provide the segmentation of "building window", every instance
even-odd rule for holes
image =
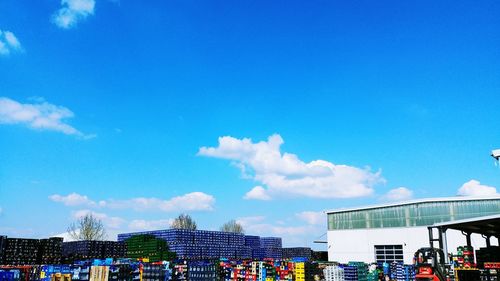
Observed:
[[[403,262],[403,246],[401,245],[376,245],[374,246],[375,252],[375,258],[376,262],[386,262],[390,263],[395,261],[398,262]]]

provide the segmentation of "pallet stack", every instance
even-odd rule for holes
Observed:
[[[86,240],[82,241],[78,241],[66,242],[62,243],[62,250],[64,258],[69,262],[77,260],[88,259],[94,259],[115,258],[124,257],[126,252],[126,247],[125,243],[121,242],[111,241],[97,241]]]
[[[344,281],[344,269],[340,267],[335,265],[330,265],[332,266],[328,266],[322,270],[324,275],[325,281]]]
[[[312,258],[312,252],[311,248],[303,247],[296,247],[292,248],[282,248],[282,258],[287,259],[299,258],[303,258],[307,260],[311,260]]]
[[[176,255],[170,251],[168,246],[166,242],[151,235],[138,235],[130,238],[125,241],[127,250],[126,257],[130,258],[139,259],[147,259],[151,262],[154,262],[173,259]]]
[[[219,270],[217,264],[214,262],[188,262],[188,275],[190,281],[219,281]]]
[[[151,231],[143,232],[118,234],[118,241],[124,241],[136,235],[152,235],[167,242],[171,250],[176,253],[179,258],[191,260],[227,258],[228,259],[249,259],[253,257],[252,249],[260,249],[261,245],[260,237],[256,236],[250,236],[247,238],[244,234],[215,231],[176,229],[168,229],[166,230]],[[280,258],[281,254],[277,248],[281,249],[281,238],[273,238],[267,243],[274,245],[271,247],[277,247],[276,250],[262,250],[261,259],[267,256],[270,258]]]

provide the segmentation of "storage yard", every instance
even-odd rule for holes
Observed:
[[[170,229],[118,234],[117,241],[80,241],[64,242],[62,238],[28,239],[0,236],[0,281],[57,280],[107,281],[112,280],[162,281],[167,280],[204,280],[265,281],[282,280],[367,281],[384,280],[407,281],[417,280],[500,281],[500,249],[498,245],[500,234],[500,198],[462,199],[421,200],[405,203],[329,212],[328,257],[305,247],[283,248],[281,237],[264,237],[231,232],[181,229]],[[364,236],[366,240],[358,239],[361,233],[371,232],[385,235]],[[448,235],[454,231],[461,234],[455,237]],[[403,235],[409,228],[413,234]],[[399,225],[406,224],[406,230]],[[345,232],[351,236],[348,240]]]

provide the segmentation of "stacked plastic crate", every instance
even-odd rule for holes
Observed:
[[[187,280],[189,280],[189,269],[186,261],[185,263],[179,264],[174,265],[172,273],[172,280],[182,281]]]
[[[254,249],[252,250],[252,254],[254,259],[260,259],[264,258],[281,259],[282,257],[282,242],[281,238],[277,237],[261,237],[260,240],[260,248]]]
[[[153,262],[157,261],[170,260],[174,258],[175,254],[170,251],[168,246],[166,242],[151,235],[136,235],[138,236],[133,236],[126,240],[125,242],[127,246],[127,252],[126,256],[130,258],[146,258]]]
[[[30,265],[37,264],[38,260],[39,243],[40,243],[38,239],[9,238],[7,238],[5,247],[4,256],[4,263],[8,265]]]
[[[62,251],[63,255],[67,261],[72,261],[82,259],[92,259],[115,258],[124,257],[126,253],[126,247],[125,243],[121,242],[111,241],[97,241],[86,240],[82,241],[78,241],[66,242],[62,243]]]
[[[347,267],[344,268],[345,276],[345,280],[366,281],[367,281],[367,277],[368,271],[367,264],[366,264],[362,262],[349,262]]]
[[[41,239],[39,244],[38,261],[39,264],[57,264],[61,263],[62,259],[62,252],[63,238],[54,237],[47,239]]]
[[[325,280],[326,281],[344,281],[344,269],[338,266],[332,265],[330,266],[328,266],[323,269]]]
[[[391,274],[391,278],[392,280],[401,281],[407,281],[406,276],[404,264],[400,262],[392,262],[390,265]]]
[[[219,279],[218,275],[219,271],[215,262],[193,262],[195,261],[187,263],[189,268],[188,271],[189,280],[192,281],[218,281]]]
[[[299,258],[304,258],[307,260],[311,260],[312,256],[312,252],[311,248],[303,247],[295,247],[293,248],[283,248],[282,251],[282,258],[286,259]]]

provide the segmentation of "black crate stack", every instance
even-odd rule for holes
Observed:
[[[62,250],[63,238],[55,237],[51,237],[53,238],[39,240],[38,263],[39,264],[57,264],[61,263],[62,257]]]
[[[125,243],[121,242],[111,241],[99,241],[83,240],[85,241],[80,241],[64,242],[62,248],[63,255],[67,261],[71,261],[87,259],[94,259],[117,258],[124,257],[126,253],[126,247]]]
[[[5,236],[0,236],[0,265],[4,264],[4,257],[6,242],[7,237]]]
[[[4,264],[9,265],[32,265],[37,264],[38,253],[39,247],[39,240],[37,239],[10,238],[6,238],[6,244],[4,254]]]
[[[305,247],[294,247],[292,248],[283,248],[282,251],[283,258],[289,258],[287,259],[296,258],[304,258],[308,260],[312,260],[312,252],[311,248]]]

